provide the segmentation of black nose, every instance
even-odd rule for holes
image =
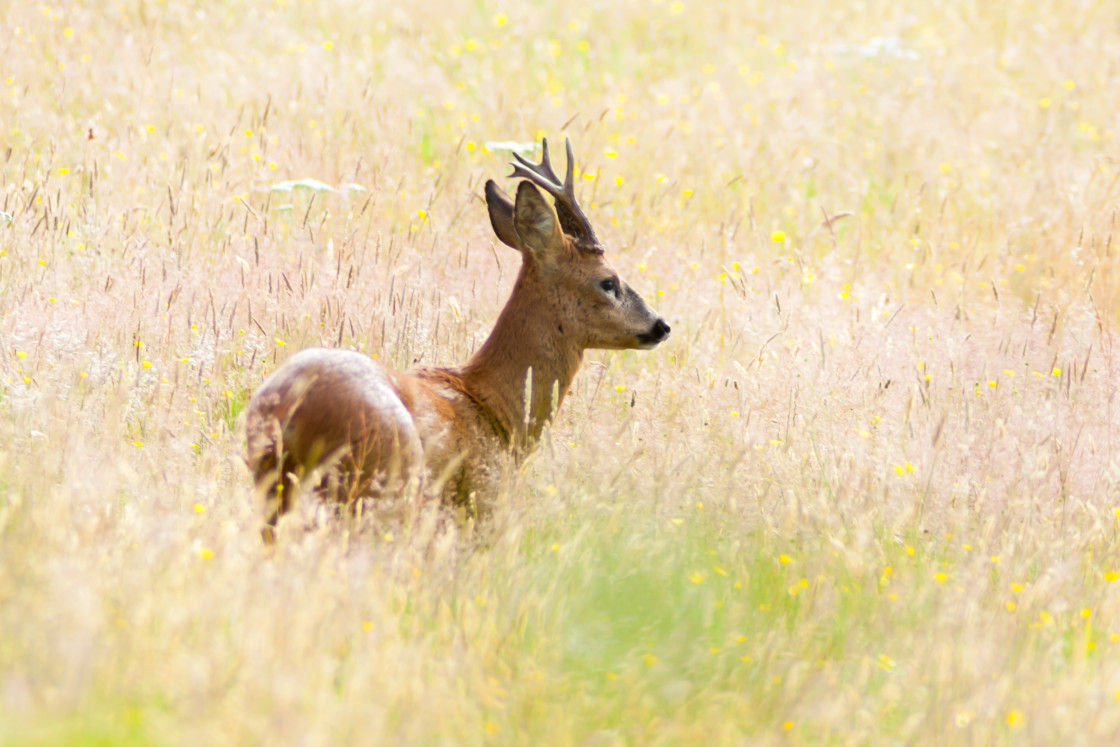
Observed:
[[[656,345],[668,337],[670,332],[670,327],[664,320],[659,318],[654,324],[650,331],[639,336],[639,341],[645,345]]]

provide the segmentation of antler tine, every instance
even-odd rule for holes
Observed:
[[[566,137],[565,140],[566,145],[567,167],[564,185],[564,192],[575,206],[576,200],[574,190],[574,166],[575,160],[570,139]]]
[[[542,139],[542,160],[540,164],[535,164],[517,152],[512,152],[517,163],[512,163],[515,172],[509,178],[526,178],[543,188],[552,196],[559,197],[565,192],[564,188],[551,165],[547,139]]]

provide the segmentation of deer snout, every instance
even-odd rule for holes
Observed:
[[[671,329],[669,325],[662,319],[658,318],[648,332],[641,334],[638,338],[640,343],[645,347],[651,348],[663,341],[669,336]]]

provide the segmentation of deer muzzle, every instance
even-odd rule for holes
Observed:
[[[668,338],[671,330],[670,326],[662,319],[658,318],[649,331],[638,336],[638,340],[644,349],[651,349],[655,347],[663,341]]]

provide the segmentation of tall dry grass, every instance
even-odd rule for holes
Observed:
[[[1114,3],[761,3],[627,2],[569,5],[240,2],[130,2],[0,6],[0,668],[0,741],[6,744],[289,743],[308,744],[1107,743],[1120,733],[1119,501],[1113,336],[1120,306],[1117,248],[1120,10]],[[323,518],[305,501],[272,552],[261,545],[237,423],[250,392],[290,351],[320,343],[361,349],[395,366],[462,361],[485,337],[515,276],[517,257],[493,239],[479,194],[484,180],[507,172],[499,142],[531,140],[571,135],[579,156],[580,192],[616,266],[673,324],[673,338],[654,353],[590,353],[548,441],[483,527],[460,525],[427,508],[411,523]],[[273,191],[274,184],[310,177],[336,191]]]

